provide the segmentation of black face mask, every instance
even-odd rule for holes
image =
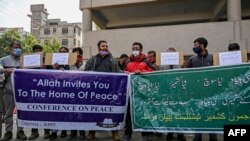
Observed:
[[[193,51],[197,54],[200,54],[202,51],[200,47],[196,47],[194,49],[193,47]]]

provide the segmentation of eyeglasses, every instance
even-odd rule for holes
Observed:
[[[67,53],[67,51],[59,51],[59,53]]]

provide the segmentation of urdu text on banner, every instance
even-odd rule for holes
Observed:
[[[250,124],[250,66],[249,62],[244,64],[220,67],[208,67],[200,68],[182,69],[149,73],[142,75],[131,75],[131,90],[132,112],[132,118],[134,131],[148,131],[171,132],[180,132],[189,133],[194,132],[213,133],[222,133],[225,124]]]

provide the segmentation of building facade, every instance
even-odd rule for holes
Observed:
[[[59,19],[48,19],[48,13],[43,4],[40,4],[36,5],[31,5],[31,12],[32,14],[30,15],[31,19],[31,33],[37,38],[40,43],[44,43],[46,44],[50,42],[60,41],[58,42],[61,43],[61,46],[69,47],[67,48],[71,49],[75,47],[80,47],[82,44],[82,38],[81,23],[68,23]]]
[[[21,37],[22,38],[28,35],[29,33],[23,30],[25,29],[22,27],[16,27],[10,28],[4,27],[0,27],[0,36],[4,33],[10,30],[13,30],[17,32]]]
[[[186,56],[193,55],[192,49],[194,40],[198,37],[205,37],[208,41],[208,52],[213,53],[227,51],[228,44],[232,42],[236,42],[240,44],[241,48],[250,51],[250,0],[166,0],[101,0],[80,0],[80,10],[82,10],[82,17],[83,45],[86,49],[85,56],[91,56],[97,52],[96,43],[100,40],[107,40],[109,44],[109,48],[115,57],[119,56],[123,53],[131,54],[131,47],[133,42],[141,42],[144,47],[144,53],[150,50],[159,51],[166,51],[167,48],[172,47],[176,48],[178,51],[182,51]],[[97,31],[92,31],[91,22],[92,20],[103,30]]]

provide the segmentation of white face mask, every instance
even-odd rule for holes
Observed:
[[[131,53],[135,56],[135,57],[139,55],[140,53],[140,51],[136,50]]]

